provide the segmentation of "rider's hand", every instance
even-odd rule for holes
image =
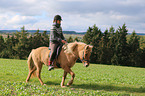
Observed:
[[[68,43],[64,40],[62,40],[62,43],[65,43],[63,44]]]

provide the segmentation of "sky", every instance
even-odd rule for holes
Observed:
[[[125,23],[129,32],[133,32],[134,29],[136,33],[137,32],[145,33],[145,0],[0,0],[0,30],[20,30],[21,27],[25,26],[26,31],[27,30],[38,30],[36,29],[43,30],[50,30],[51,27],[53,23],[53,19],[55,15],[61,15],[63,20],[62,23],[62,30],[67,31],[86,32],[88,28],[93,26],[95,23],[97,27],[103,31],[110,28],[112,26],[116,29],[123,25]]]

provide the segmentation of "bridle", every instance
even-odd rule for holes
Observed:
[[[83,61],[85,66],[85,62],[88,62],[89,64],[89,60],[85,59],[85,56],[87,56],[87,54],[83,54],[86,53],[84,51],[85,51],[85,47],[88,45],[85,45],[83,50],[83,53],[82,59],[78,56],[72,52],[72,54],[74,54],[76,58],[78,58],[83,64]]]
[[[81,60],[79,57],[79,60],[83,62],[86,61],[89,63],[89,60],[85,59],[85,55],[86,56],[89,54],[84,54],[85,52],[84,53],[85,47],[88,45],[85,45],[83,51],[83,55]]]
[[[84,61],[84,66],[87,61],[89,64],[89,60],[85,59],[85,55],[86,56],[89,54],[84,54],[85,52],[84,53],[85,49],[85,47],[88,45],[85,45],[83,50],[83,54],[82,59],[78,56],[72,52],[71,53],[78,59],[83,63]],[[65,51],[67,48],[67,46],[68,44],[65,45],[66,48],[64,48]]]

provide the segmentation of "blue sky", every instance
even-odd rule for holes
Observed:
[[[62,26],[63,30],[82,32],[87,31],[87,30],[89,26],[93,26],[95,24],[103,31],[106,29],[110,28],[111,26],[115,27],[115,29],[119,27],[117,26],[121,26],[125,23],[127,26],[128,31],[131,32],[134,30],[137,32],[145,32],[145,0],[0,0],[0,30],[8,29],[17,29],[19,30],[23,25],[28,30],[38,30],[36,29],[45,30],[50,30],[54,16],[58,14],[62,16],[63,20],[62,22]]]

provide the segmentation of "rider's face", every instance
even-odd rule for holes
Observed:
[[[57,24],[61,24],[61,20],[57,20]]]

